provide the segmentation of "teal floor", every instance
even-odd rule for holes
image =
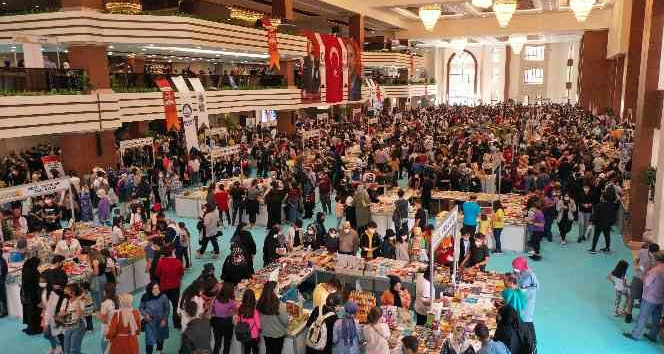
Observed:
[[[621,319],[612,316],[613,289],[606,277],[618,260],[623,259],[631,260],[629,251],[618,237],[613,235],[613,245],[614,253],[610,255],[590,255],[586,251],[589,247],[588,241],[584,244],[572,243],[562,247],[558,242],[543,242],[543,258],[541,262],[532,264],[540,280],[541,288],[538,294],[535,323],[538,337],[540,354],[622,354],[633,353],[643,354],[664,353],[664,347],[646,341],[634,342],[624,338],[621,333],[632,328]],[[21,325],[19,319],[0,319],[0,341],[4,353],[46,353],[48,349],[47,341],[40,336],[29,337],[20,331]],[[221,240],[222,256],[216,260],[209,258],[193,259],[193,268],[187,272],[184,283],[188,285],[200,272],[204,263],[214,262],[218,275],[228,250],[228,241],[233,229],[227,227]],[[100,334],[96,327],[94,332],[88,333],[84,339],[83,354],[100,354]],[[511,261],[517,254],[507,254],[491,257],[489,264],[491,270],[503,272],[511,270]],[[256,227],[252,232],[257,244],[258,252],[255,261],[257,268],[262,265],[262,246],[266,231],[264,227]],[[178,332],[171,330],[171,337],[166,343],[165,354],[176,354],[180,341]],[[195,230],[195,219],[185,219],[189,229]],[[336,226],[336,219],[330,215],[326,223],[329,227]],[[135,299],[141,296],[137,293]]]

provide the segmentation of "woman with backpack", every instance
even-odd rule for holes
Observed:
[[[245,354],[259,354],[258,342],[261,331],[261,324],[259,312],[256,309],[256,300],[254,291],[250,289],[246,289],[243,295],[242,302],[235,317],[235,330],[234,330],[237,341],[242,344],[243,352]]]
[[[276,292],[277,283],[274,281],[268,281],[264,286],[261,296],[258,301],[257,305],[257,309],[260,314],[260,319],[262,334],[265,342],[266,354],[281,354],[282,352],[285,337],[288,333],[289,317],[285,306],[278,298]]]
[[[223,338],[224,347],[223,354],[230,354],[231,342],[233,331],[233,317],[237,312],[237,305],[234,294],[234,283],[230,282],[224,282],[222,288],[213,303],[211,311],[211,324],[213,329],[214,341],[213,354],[219,354],[221,348],[222,340]]]
[[[349,301],[344,306],[345,313],[344,318],[336,319],[333,330],[333,343],[332,354],[360,354],[360,332],[359,322],[355,317],[358,309],[358,305],[355,302]]]
[[[312,311],[307,322],[306,354],[332,354],[334,324],[338,318],[336,312],[336,307],[342,303],[342,297],[337,293],[331,293],[326,299],[325,305],[319,306]]]

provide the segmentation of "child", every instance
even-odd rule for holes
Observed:
[[[612,272],[608,276],[609,281],[613,283],[615,294],[614,308],[615,316],[620,316],[625,313],[626,307],[626,302],[621,310],[620,307],[623,297],[627,300],[628,294],[628,289],[626,275],[628,266],[629,266],[628,262],[624,260],[620,260],[617,264]]]
[[[90,283],[87,281],[81,283],[81,287],[82,291],[81,298],[84,304],[86,329],[88,331],[93,331],[93,324],[92,319],[95,309],[95,305],[92,298],[90,290]]]
[[[337,194],[335,198],[336,203],[335,206],[335,215],[337,219],[338,222],[337,229],[340,229],[342,224],[345,213],[345,205],[341,195]]]
[[[480,233],[486,237],[484,238],[488,238],[491,231],[491,222],[486,214],[487,213],[482,213],[480,217],[479,226],[479,233]]]
[[[189,248],[190,234],[184,222],[178,222],[179,233],[180,235],[181,254],[179,258],[182,262],[182,257],[185,260],[187,269],[191,267],[188,250]]]

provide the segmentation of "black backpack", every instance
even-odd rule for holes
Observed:
[[[252,340],[251,333],[251,328],[249,324],[245,322],[239,321],[235,326],[234,330],[235,336],[237,341],[241,343],[246,343]]]

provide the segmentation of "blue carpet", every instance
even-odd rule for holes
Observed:
[[[634,342],[624,338],[621,333],[633,327],[624,323],[623,318],[615,318],[612,314],[613,292],[612,285],[605,279],[619,259],[632,260],[629,251],[614,234],[614,253],[610,255],[590,255],[586,251],[589,247],[588,242],[581,244],[572,243],[562,247],[559,243],[543,242],[543,261],[531,264],[541,283],[536,309],[535,323],[538,337],[540,354],[624,354],[631,353],[645,354],[664,353],[661,345],[644,341]],[[3,345],[3,353],[46,353],[48,349],[47,341],[40,336],[29,337],[19,330],[22,326],[19,319],[0,319],[0,341]],[[193,259],[193,268],[186,273],[184,284],[188,285],[200,272],[204,263],[211,262],[215,265],[218,275],[229,249],[229,240],[234,228],[226,227],[220,242],[222,254],[216,261],[209,256],[202,259]],[[492,255],[489,264],[489,270],[503,272],[511,270],[511,261],[516,254]],[[94,331],[86,335],[83,344],[83,353],[90,354],[100,353],[100,335],[97,322]],[[255,262],[256,268],[262,267],[262,245],[266,232],[265,228],[257,226],[252,232],[258,248]],[[165,353],[176,354],[180,340],[178,332],[171,330],[171,338],[166,342]],[[196,219],[183,219],[192,233],[196,234]],[[336,226],[336,218],[328,216],[327,227]],[[142,292],[135,294],[136,303]],[[196,240],[192,240],[192,245],[197,246]],[[576,235],[570,235],[570,239],[575,239]]]

